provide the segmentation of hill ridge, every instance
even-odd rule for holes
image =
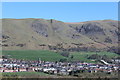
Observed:
[[[106,50],[109,51],[113,50],[110,48],[115,48],[115,52],[116,51],[118,42],[118,35],[120,35],[120,34],[118,31],[118,21],[112,20],[102,20],[92,21],[80,22],[80,24],[77,23],[75,24],[68,23],[51,19],[48,20],[44,19],[28,18],[26,19],[22,19],[2,19],[2,45],[3,49],[7,50],[22,49],[42,49],[51,50],[49,49],[55,50],[59,48],[59,49],[64,50],[68,49],[72,51],[80,50],[91,51],[95,50],[96,51],[102,51]]]

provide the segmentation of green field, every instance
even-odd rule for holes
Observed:
[[[99,53],[93,52],[73,52],[69,55],[73,55],[74,56],[72,60],[79,60],[87,62],[95,62],[89,59],[86,59],[91,55],[96,54],[101,55],[105,55],[110,58],[114,58],[120,56],[120,55],[114,53],[106,52],[97,52]]]
[[[55,52],[46,50],[16,50],[12,51],[2,51],[3,56],[4,55],[7,55],[8,57],[17,59],[32,60],[38,60],[38,58],[41,58],[41,60],[48,61],[59,61],[61,59],[67,59],[68,61],[72,61],[79,60],[87,62],[95,62],[89,59],[86,58],[89,56],[95,54],[101,55],[105,55],[109,57],[110,58],[114,58],[120,56],[120,55],[114,54],[116,53],[104,52],[97,52],[99,53],[93,52],[71,52],[69,56],[70,57],[65,57]],[[70,56],[73,55],[73,57],[71,60]]]
[[[3,51],[2,54],[5,55],[9,55],[7,56],[13,58],[18,59],[31,60],[38,60],[38,58],[41,58],[41,60],[46,61],[60,61],[58,60],[66,58],[62,56],[61,55],[51,51],[43,50],[17,50],[13,51]]]
[[[28,76],[38,75],[42,76],[46,76],[50,75],[42,72],[15,72],[7,73],[9,72],[5,72],[1,74],[4,76],[6,75],[10,76],[15,75],[23,76],[30,75]]]
[[[6,77],[14,77],[12,78],[19,77],[29,77],[27,78],[34,77],[50,77],[51,75],[41,72],[11,72],[13,73],[4,72],[3,74],[2,72],[2,76],[5,78]]]
[[[72,78],[76,76],[73,76],[69,77],[71,76],[61,76],[63,77],[56,75],[52,75],[41,72],[15,72],[11,73],[5,72],[0,74],[2,74],[0,77],[7,78],[61,78],[59,77],[63,78],[67,77],[65,78]],[[99,78],[97,77],[106,78],[104,77],[111,78],[117,78],[118,77],[118,73],[116,73],[108,74],[99,72],[97,73],[91,73],[86,72],[78,74],[79,76],[79,78]]]

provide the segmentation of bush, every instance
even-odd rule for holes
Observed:
[[[94,55],[89,56],[88,59],[101,59],[102,57],[101,56],[97,54],[92,54]]]
[[[60,59],[59,62],[66,62],[68,60],[66,59]]]
[[[68,51],[67,51],[60,52],[61,55],[65,57],[69,57],[69,53],[70,54]]]

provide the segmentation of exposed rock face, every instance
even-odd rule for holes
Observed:
[[[90,21],[78,23],[66,23],[59,21],[54,20],[36,19],[2,19],[3,24],[2,43],[3,49],[43,49],[53,49],[51,50],[58,49],[65,50],[67,49],[71,51],[81,51],[79,50],[88,51],[102,51],[106,50],[111,51],[112,47],[115,48],[114,50],[116,50],[117,47],[118,49],[118,37],[120,34],[120,33],[118,30],[118,21],[109,20],[95,21]],[[61,44],[63,46],[58,46],[57,44]]]
[[[34,31],[43,36],[48,37],[48,32],[47,31],[48,25],[41,22],[37,20],[38,21],[34,21],[32,24],[32,28],[33,26]]]
[[[98,23],[86,23],[88,24],[83,24],[81,28],[80,27],[79,32],[83,34],[87,34],[91,35],[100,34],[105,35],[105,34],[102,28],[98,25],[96,24]]]

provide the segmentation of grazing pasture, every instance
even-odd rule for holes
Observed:
[[[42,50],[17,50],[13,51],[3,51],[2,53],[3,55],[7,55],[8,57],[18,59],[31,60],[38,60],[39,57],[42,61],[60,61],[58,60],[66,58],[64,57],[59,54],[52,51]]]
[[[114,53],[106,52],[96,52],[98,53],[94,52],[72,52],[70,55],[70,56],[73,55],[73,59],[71,60],[79,60],[87,62],[93,62],[94,64],[94,59],[93,61],[89,59],[87,59],[88,57],[94,54],[95,54],[103,56],[105,55],[110,58],[114,58],[120,56],[120,55]]]
[[[10,58],[18,59],[31,60],[38,60],[39,57],[42,61],[59,61],[61,59],[65,59],[69,61],[79,61],[77,60],[88,62],[93,62],[93,63],[96,61],[88,59],[89,56],[95,54],[101,55],[105,55],[110,58],[114,58],[120,56],[120,55],[114,53],[106,52],[96,52],[98,53],[94,52],[70,52],[69,57],[65,57],[61,55],[58,53],[52,51],[44,50],[11,50],[13,51],[8,50],[6,51],[2,51],[2,55],[6,55]],[[73,58],[70,57],[73,56]]]

